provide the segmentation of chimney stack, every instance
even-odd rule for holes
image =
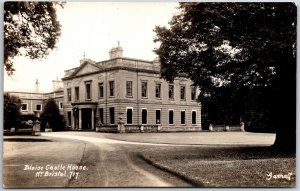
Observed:
[[[118,58],[123,57],[123,50],[121,46],[120,48],[120,43],[118,40],[118,47],[112,48],[109,53],[110,57],[110,59]]]
[[[40,84],[37,78],[36,80],[35,87],[36,93],[39,93],[40,91]]]

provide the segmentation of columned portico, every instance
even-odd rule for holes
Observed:
[[[95,123],[94,125],[95,117],[95,113],[94,113],[97,106],[97,102],[74,102],[76,103],[72,103],[73,111],[76,112],[77,110],[78,114],[79,115],[74,115],[74,123],[72,123],[72,129],[75,130],[94,130],[95,128]],[[78,126],[76,125],[76,121],[78,121]]]

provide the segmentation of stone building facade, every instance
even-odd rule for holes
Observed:
[[[68,129],[77,130],[92,130],[97,129],[100,131],[116,131],[120,120],[124,122],[124,125],[127,132],[144,131],[201,131],[201,106],[197,99],[199,90],[193,86],[193,82],[189,79],[182,77],[175,79],[173,83],[169,83],[160,77],[160,64],[158,60],[150,61],[123,57],[123,49],[119,46],[111,49],[110,53],[110,59],[105,61],[97,62],[85,58],[80,61],[79,67],[67,70],[63,79],[64,95],[64,116]]]
[[[27,115],[30,120],[30,116],[38,116],[42,113],[47,99],[52,98],[54,99],[59,109],[60,114],[63,115],[63,104],[64,98],[63,100],[64,93],[62,85],[62,82],[58,80],[54,80],[52,81],[53,85],[53,91],[48,93],[44,93],[40,92],[39,87],[40,85],[37,79],[35,86],[35,91],[12,91],[6,92],[11,95],[19,97],[21,100],[21,115],[25,117],[25,119]]]

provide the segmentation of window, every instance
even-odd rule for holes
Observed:
[[[192,124],[196,124],[196,111],[192,111]]]
[[[40,104],[36,104],[35,107],[35,111],[42,111],[42,105]]]
[[[141,88],[142,98],[147,98],[147,82],[142,82],[141,84]]]
[[[133,108],[127,108],[127,124],[132,124],[133,110]]]
[[[21,106],[21,111],[28,111],[28,104],[26,103],[22,103]]]
[[[169,124],[174,124],[174,110],[169,110]]]
[[[114,96],[114,81],[109,81],[109,87],[110,93],[109,91],[109,96],[112,97]]]
[[[85,82],[86,90],[86,100],[90,100],[91,98],[91,81],[87,82]]]
[[[185,111],[181,111],[181,124],[185,124]]]
[[[99,98],[103,98],[104,96],[104,88],[103,83],[100,83],[98,84],[99,88]]]
[[[60,101],[59,104],[59,109],[63,109],[63,102]]]
[[[75,101],[78,101],[79,99],[79,87],[75,87]]]
[[[114,109],[112,106],[110,109],[109,107],[110,120],[110,124],[115,124],[114,110]]]
[[[181,100],[185,100],[185,86],[180,86],[180,98]]]
[[[132,81],[126,81],[126,96],[128,97],[132,97]]]
[[[156,110],[156,124],[161,124],[161,110]]]
[[[68,112],[67,116],[68,114],[68,126],[71,126],[71,112]]]
[[[67,91],[67,96],[69,103],[71,100],[71,88],[68,88]]]
[[[104,123],[104,112],[103,108],[100,108],[99,111],[99,125],[105,124]]]
[[[155,97],[157,98],[161,98],[161,84],[156,84],[155,89]]]
[[[174,99],[174,85],[173,84],[169,84],[169,99]]]
[[[191,86],[191,100],[196,100],[196,87],[195,86]]]
[[[147,109],[142,109],[142,124],[147,124]]]

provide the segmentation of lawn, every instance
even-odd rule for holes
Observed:
[[[295,154],[291,153],[284,153],[273,150],[269,147],[251,147],[219,147],[209,148],[201,147],[197,148],[183,147],[165,147],[149,148],[140,152],[140,157],[157,167],[166,170],[191,182],[196,186],[205,187],[295,187],[296,171],[296,163]],[[285,178],[278,178],[282,175],[287,175],[291,172],[290,180],[288,180],[288,176]]]

